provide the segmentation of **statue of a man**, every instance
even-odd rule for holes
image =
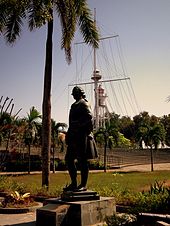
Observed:
[[[75,101],[71,106],[69,117],[69,127],[66,136],[67,152],[65,158],[71,180],[71,184],[63,189],[65,191],[85,191],[87,183],[89,170],[88,165],[88,159],[97,157],[97,153],[94,141],[92,134],[93,129],[92,116],[91,110],[87,100],[85,98],[85,93],[81,87],[75,86],[72,91],[72,94]],[[75,159],[77,159],[80,168],[81,174],[81,183],[77,186],[77,169],[75,163]],[[93,139],[93,143],[91,142]]]

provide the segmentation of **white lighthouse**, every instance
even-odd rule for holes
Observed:
[[[101,84],[99,84],[99,81],[102,77],[99,70],[97,68],[95,71],[94,69],[93,76],[90,78],[95,81],[94,82],[95,104],[94,111],[94,128],[97,129],[101,127],[105,127],[105,123],[109,116],[108,111],[108,109],[106,103],[106,98],[108,97],[105,93],[105,91]]]

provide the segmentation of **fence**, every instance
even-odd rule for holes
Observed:
[[[107,149],[106,152],[106,156],[104,156],[104,150],[101,148],[99,148],[99,156],[98,160],[104,163],[104,157],[106,157],[106,166],[112,168],[120,168],[126,166],[135,165],[150,164],[151,160],[151,153],[149,149],[140,150],[124,149],[111,149],[113,150]],[[22,153],[18,152],[9,152],[1,150],[0,151],[0,171],[6,163],[12,162],[20,160],[25,161],[27,161],[28,157],[28,154],[26,150]],[[170,149],[160,149],[156,151],[154,149],[153,152],[153,162],[154,164],[161,163],[170,163]],[[31,162],[35,161],[36,162],[41,159],[41,149],[39,148],[34,148],[31,152]],[[60,152],[62,151],[58,148],[55,152],[55,158],[57,158],[63,160],[65,156],[65,152]],[[51,160],[52,158],[52,152],[51,154]]]
[[[114,150],[107,149],[106,154],[106,165],[112,168],[118,168],[126,166],[135,165],[137,165],[150,164],[151,160],[151,150],[149,149],[140,150],[124,149],[112,149]],[[170,149],[160,149],[158,150],[153,150],[153,162],[154,164],[161,163],[170,163]],[[104,162],[104,151],[100,150],[100,154],[99,157],[100,161]]]

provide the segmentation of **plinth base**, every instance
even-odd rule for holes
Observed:
[[[64,201],[72,202],[73,201],[83,201],[98,200],[100,199],[100,196],[96,193],[98,192],[88,190],[87,191],[75,192],[71,191],[63,192],[61,196],[61,199]]]
[[[78,201],[70,202],[64,201],[61,199],[47,199],[46,201],[46,205],[36,211],[36,226],[47,226],[47,224],[51,226],[88,226],[98,224],[102,225],[102,222],[106,221],[105,220],[106,216],[111,216],[116,212],[116,208],[115,201],[113,197],[100,197],[100,199],[98,200],[86,201]]]

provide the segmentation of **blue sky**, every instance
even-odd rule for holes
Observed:
[[[166,103],[166,99],[170,94],[170,17],[170,0],[88,0],[89,6],[92,11],[96,8],[96,16],[97,24],[100,29],[101,36],[106,36],[114,34],[119,35],[126,65],[126,69],[131,80],[137,101],[141,111],[148,111],[150,115],[162,116],[170,113],[170,103]],[[0,96],[13,98],[14,108],[13,113],[16,113],[21,107],[20,117],[26,116],[32,106],[34,106],[41,112],[43,89],[44,66],[45,56],[46,27],[30,33],[25,25],[21,36],[13,46],[6,45],[4,39],[0,36]],[[70,105],[73,101],[70,97],[70,89],[68,85],[75,81],[76,71],[76,55],[74,45],[72,56],[73,57],[72,64],[68,66],[65,59],[64,52],[60,50],[60,25],[57,20],[55,24],[54,41],[52,95],[52,117],[58,122],[67,122]],[[73,43],[82,41],[82,37],[77,33]],[[83,70],[86,70],[86,76],[89,75],[89,81],[91,76],[89,70],[94,70],[88,66]]]

